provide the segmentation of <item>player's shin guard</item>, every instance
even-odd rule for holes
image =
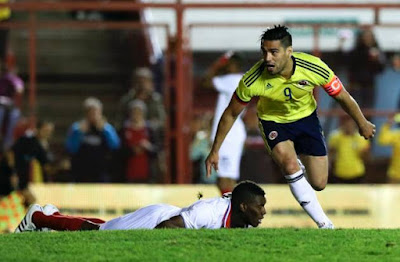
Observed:
[[[298,202],[313,220],[317,223],[318,227],[325,227],[328,225],[332,225],[332,223],[326,215],[323,210],[319,203],[314,190],[304,176],[303,171],[301,170],[293,174],[285,176],[286,179],[290,187],[292,193]]]

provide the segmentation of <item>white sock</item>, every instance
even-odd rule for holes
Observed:
[[[314,190],[304,176],[303,171],[299,169],[299,171],[291,175],[286,175],[285,177],[290,187],[290,189],[293,195],[302,207],[308,214],[316,223],[319,227],[323,227],[327,225],[332,223],[326,215],[323,210],[319,203]]]

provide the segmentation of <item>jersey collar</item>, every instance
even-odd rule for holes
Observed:
[[[292,77],[295,73],[296,67],[296,61],[293,55],[292,54],[291,58],[293,62],[292,75],[291,75]]]

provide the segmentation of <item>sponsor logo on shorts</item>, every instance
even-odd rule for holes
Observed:
[[[276,131],[271,131],[268,136],[268,137],[270,140],[274,140],[278,135],[278,132]]]

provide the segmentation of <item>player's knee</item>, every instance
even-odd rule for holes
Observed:
[[[315,191],[321,191],[325,189],[326,185],[326,183],[323,183],[322,182],[315,184],[311,184],[311,185]]]
[[[284,164],[284,169],[286,173],[290,175],[295,173],[296,172],[300,170],[300,168],[296,159],[287,159]]]

